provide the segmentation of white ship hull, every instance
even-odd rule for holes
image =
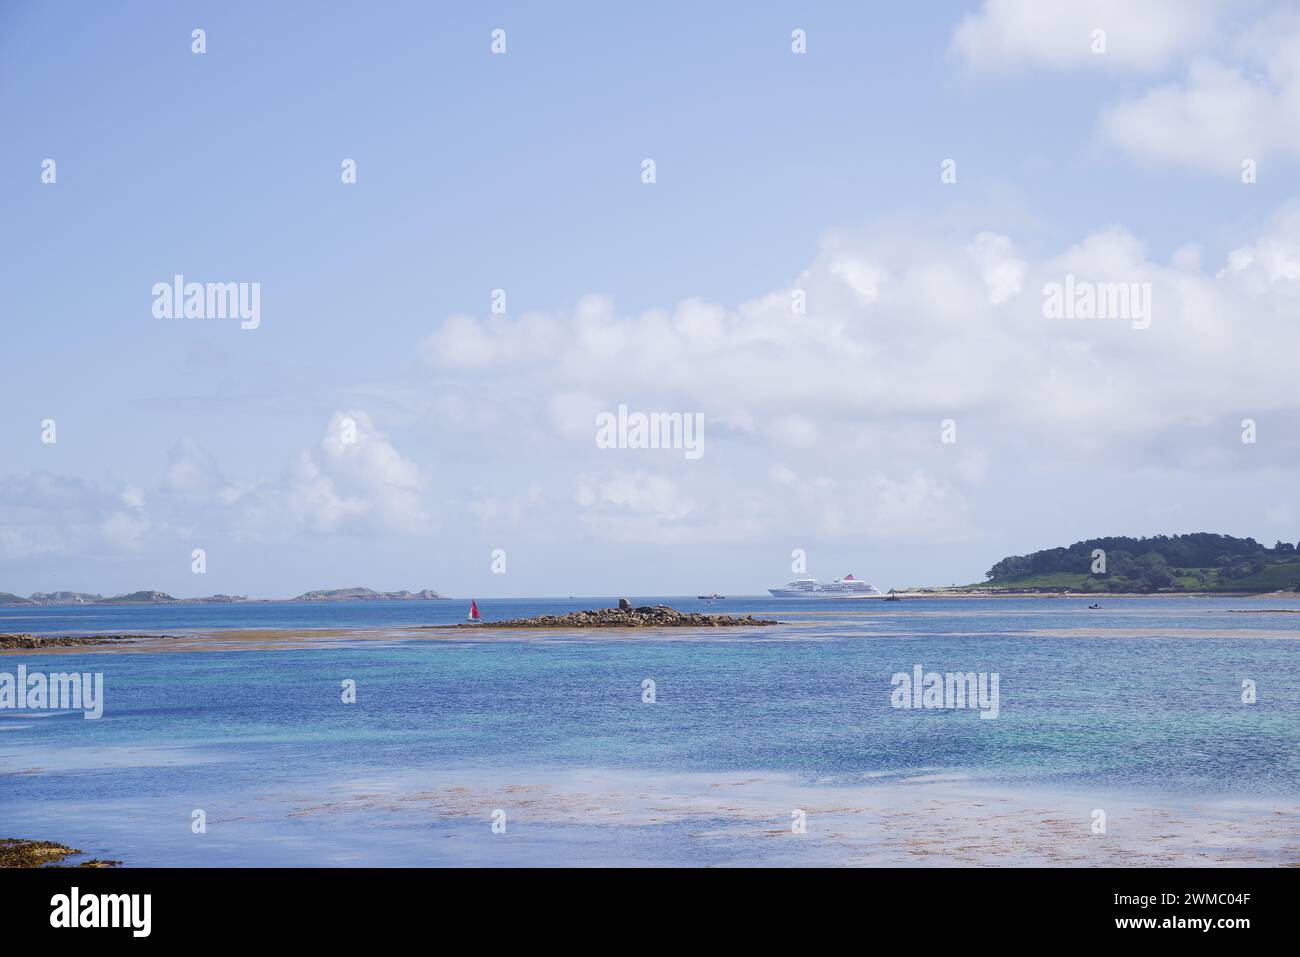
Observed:
[[[832,583],[824,584],[814,579],[801,579],[793,581],[782,587],[769,589],[769,594],[779,598],[883,598],[883,594],[869,584],[847,576],[843,579],[837,579]]]
[[[877,591],[863,593],[859,592],[832,592],[820,591],[811,593],[803,591],[787,589],[769,589],[769,593],[775,597],[782,598],[808,598],[823,599],[840,598],[877,599],[885,596]]]

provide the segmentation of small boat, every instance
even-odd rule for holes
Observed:
[[[471,599],[471,608],[467,617],[467,621],[473,623],[479,623],[481,619],[480,613],[475,600]]]
[[[1092,604],[1087,607],[1092,610],[1099,609],[1101,608],[1100,604]]]
[[[882,599],[885,601],[901,601],[902,599],[895,594],[895,590],[891,588],[887,595]]]
[[[722,600],[726,597],[716,593],[708,595],[700,595],[696,597],[700,600],[710,601],[717,600]]]

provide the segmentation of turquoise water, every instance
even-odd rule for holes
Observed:
[[[675,607],[765,614],[785,621],[781,627],[632,636],[591,633],[524,635],[516,640],[479,640],[475,634],[335,644],[312,649],[0,656],[0,670],[103,672],[106,710],[98,722],[68,714],[25,717],[0,711],[0,835],[73,841],[134,863],[477,863],[476,842],[452,839],[471,826],[453,817],[419,824],[449,839],[412,850],[408,817],[385,810],[323,820],[293,812],[336,786],[362,782],[383,789],[411,779],[435,783],[513,773],[553,774],[594,768],[639,775],[775,773],[822,786],[939,773],[1011,788],[1102,788],[1134,794],[1297,798],[1300,790],[1300,615],[1232,611],[1280,607],[1265,600],[1104,600],[1100,611],[1069,599],[872,602],[729,599],[713,605],[675,597]],[[5,631],[188,631],[208,628],[393,626],[461,620],[464,602],[3,610]],[[986,721],[970,710],[901,710],[890,707],[891,676],[920,664],[928,671],[998,672],[1001,715]],[[558,827],[511,861],[544,863],[549,849],[593,842],[588,861],[610,851],[589,830],[569,835]],[[479,602],[487,619],[593,606],[589,600]],[[196,842],[188,825],[195,806],[226,824]],[[340,703],[342,680],[357,681],[357,703]],[[651,832],[625,828],[617,843],[634,845]],[[1242,704],[1242,680],[1256,682],[1258,702]],[[642,703],[643,680],[654,680],[657,701]]]

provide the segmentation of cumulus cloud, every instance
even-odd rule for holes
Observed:
[[[141,507],[135,503],[138,490],[127,488],[117,495],[81,479],[39,471],[24,475],[0,476],[0,559],[22,559],[78,553],[119,553],[132,551],[141,545],[150,526]]]
[[[1274,228],[1255,242],[1235,249],[1229,255],[1227,264],[1216,274],[1219,280],[1227,282],[1247,295],[1276,297],[1274,301],[1283,308],[1294,309],[1296,296],[1300,289],[1300,207],[1292,206],[1278,215]]]
[[[316,454],[303,451],[294,470],[286,494],[293,512],[319,531],[357,526],[358,522],[373,520],[386,530],[417,534],[429,531],[432,521],[423,501],[424,478],[415,463],[402,455],[374,425],[368,414],[362,410],[334,413]]]
[[[965,16],[953,33],[950,50],[968,66],[981,70],[1004,70],[1016,68],[1118,70],[1165,76],[1101,108],[1099,122],[1101,137],[1136,158],[1154,164],[1174,165],[1239,176],[1244,161],[1300,157],[1300,15],[1285,6],[1254,8],[1255,17],[1226,21],[1227,5],[1209,0],[1146,0],[1140,3],[1112,0],[1084,4],[1065,0],[988,0],[979,12]],[[1092,33],[1105,29],[1106,53],[1092,52]]]
[[[1300,157],[1300,78],[1290,63],[1272,62],[1258,75],[1237,67],[1202,59],[1192,64],[1183,79],[1162,85],[1108,108],[1101,117],[1102,131],[1110,141],[1142,160],[1198,168],[1232,175],[1240,172],[1244,160],[1259,162],[1273,156]],[[1300,49],[1291,48],[1287,54],[1294,57]]]
[[[164,489],[181,493],[207,492],[226,483],[216,460],[191,436],[183,436],[170,450],[167,464],[162,479]]]
[[[1096,0],[986,0],[980,11],[965,16],[953,32],[949,49],[967,65],[978,70],[1007,70],[1027,66],[1053,69],[1096,68],[1153,72],[1205,41],[1214,26],[1216,12],[1224,4],[1210,0]],[[1094,30],[1105,30],[1105,53],[1093,53]]]
[[[895,476],[877,472],[838,471],[828,474],[817,471],[799,472],[778,464],[763,475],[717,473],[699,478],[677,473],[670,476],[646,470],[612,470],[579,476],[574,493],[581,525],[591,536],[607,541],[676,544],[746,543],[869,540],[947,542],[968,538],[972,532],[965,495],[955,483],[920,469]]]
[[[284,540],[302,533],[390,534],[417,535],[431,531],[435,522],[425,502],[425,477],[375,426],[365,411],[335,412],[317,449],[301,449],[280,478],[272,480],[227,479],[215,458],[191,435],[177,440],[155,487],[148,491],[130,483],[117,488],[44,472],[0,477],[0,558],[28,558],[46,555],[89,555],[137,552],[148,547],[191,542],[196,537],[230,536],[237,539]]]
[[[980,232],[968,248],[968,252],[979,266],[981,276],[988,290],[988,302],[995,305],[1005,301],[1021,292],[1027,263],[1022,259],[1015,257],[1010,239],[990,232]]]
[[[192,437],[178,440],[156,485],[110,488],[39,473],[0,482],[0,553],[10,557],[82,551],[125,552],[214,530],[237,538],[286,541],[319,535],[406,536],[428,534],[449,510],[494,531],[545,528],[547,536],[664,544],[859,541],[951,542],[974,536],[971,499],[1009,471],[1087,470],[1109,462],[1131,469],[1242,469],[1231,455],[1241,417],[1282,420],[1300,412],[1291,366],[1300,345],[1300,211],[1290,207],[1222,261],[1210,263],[1192,243],[1161,261],[1123,225],[1102,227],[1059,249],[1037,249],[1007,233],[890,222],[832,236],[794,281],[732,305],[691,298],[670,306],[623,313],[609,296],[586,295],[569,310],[510,317],[453,317],[436,324],[423,344],[432,385],[435,436],[445,438],[467,422],[487,435],[434,474],[403,452],[363,409],[334,412],[317,443],[302,447],[274,478],[230,476]],[[632,410],[704,415],[704,457],[691,461],[678,449],[598,448],[595,417],[625,404]],[[1127,319],[1046,319],[1043,289],[1068,281],[1149,286],[1150,326],[1139,330]],[[1255,454],[1257,462],[1295,468],[1300,448],[1277,441]],[[940,438],[948,418],[956,421],[956,443]]]
[[[786,525],[773,523],[774,504],[754,483],[740,476],[711,475],[706,481],[680,474],[670,475],[645,469],[607,469],[581,474],[576,481],[573,499],[577,506],[579,526],[592,538],[608,542],[668,545],[716,545],[722,543],[754,543],[774,540],[784,533]]]
[[[902,230],[895,224],[833,237],[793,284],[729,307],[697,300],[623,315],[608,297],[586,297],[572,311],[528,319],[554,336],[523,355],[515,350],[516,328],[509,319],[447,322],[429,340],[445,344],[460,336],[491,354],[511,355],[511,367],[463,381],[470,404],[505,402],[503,379],[528,390],[544,413],[531,421],[553,440],[552,463],[570,461],[582,470],[573,495],[582,528],[601,538],[660,542],[749,541],[812,530],[829,538],[906,536],[936,541],[968,534],[968,495],[1009,460],[1044,469],[1098,460],[1157,469],[1196,459],[1204,433],[1218,429],[1225,444],[1236,439],[1230,424],[1238,409],[1295,413],[1300,401],[1289,386],[1291,357],[1300,346],[1300,327],[1291,319],[1300,285],[1300,215],[1284,210],[1257,239],[1208,269],[1193,246],[1162,262],[1152,258],[1141,240],[1121,225],[1103,227],[1058,250],[1032,250],[994,231]],[[622,405],[646,411],[701,412],[706,419],[706,454],[700,462],[685,462],[679,453],[593,449],[594,416]],[[1049,319],[1044,314],[1044,288],[1069,281],[1149,288],[1149,328],[1135,328],[1135,318]],[[958,422],[958,443],[941,444],[940,424],[949,417]],[[455,372],[457,349],[440,349],[437,370]],[[791,308],[796,288],[806,296],[807,312]]]
[[[11,559],[35,558],[40,556],[65,554],[76,546],[90,543],[100,550],[113,545],[113,531],[103,527],[120,503],[88,482],[46,472],[33,472],[26,475],[0,476],[0,557]]]

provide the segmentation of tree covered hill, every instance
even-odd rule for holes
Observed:
[[[986,574],[988,581],[967,588],[1062,590],[1093,592],[1218,591],[1233,592],[1300,591],[1300,552],[1294,544],[1278,541],[1271,549],[1252,539],[1208,533],[1191,534],[1137,538],[1122,536],[1091,539],[1070,545],[1001,559]],[[1104,563],[1098,560],[1097,552],[1104,553]]]

